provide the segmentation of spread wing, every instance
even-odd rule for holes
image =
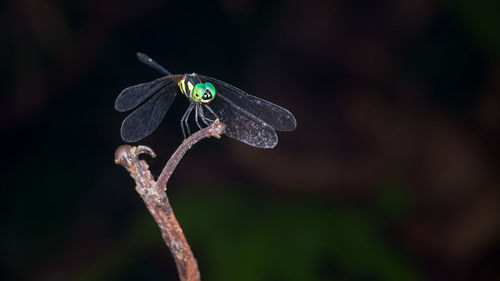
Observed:
[[[117,111],[124,112],[136,107],[148,98],[171,84],[172,82],[180,80],[183,75],[170,75],[155,80],[151,82],[144,83],[132,86],[125,89],[120,93],[115,102],[115,108]]]
[[[170,107],[176,95],[178,86],[172,80],[167,83],[162,83],[160,88],[156,85],[151,87],[147,92],[147,94],[142,93],[141,98],[133,100],[134,101],[127,104],[132,108],[141,103],[136,100],[145,100],[144,96],[154,95],[151,99],[143,104],[131,113],[123,122],[121,128],[121,136],[124,141],[129,142],[136,142],[149,135],[156,129]],[[133,107],[132,104],[136,104]]]
[[[270,102],[248,94],[241,90],[229,84],[214,78],[202,75],[198,75],[202,80],[210,82],[215,86],[216,92],[216,97],[213,101],[217,100],[217,95],[221,95],[229,102],[243,109],[252,115],[263,121],[273,128],[278,131],[293,131],[296,127],[296,120],[292,114],[287,110]]]
[[[278,137],[274,129],[269,124],[235,104],[224,96],[224,94],[218,93],[213,101],[208,105],[214,112],[217,116],[215,116],[208,110],[204,111],[207,116],[212,119],[218,118],[227,125],[225,135],[233,138],[252,146],[262,148],[272,148],[278,143]]]

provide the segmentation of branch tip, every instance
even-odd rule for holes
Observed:
[[[128,165],[129,165],[133,162],[138,160],[138,156],[142,154],[146,154],[153,158],[157,157],[155,153],[150,147],[141,145],[137,146],[131,146],[127,144],[118,147],[115,152],[114,159],[115,163],[123,166]]]
[[[140,155],[141,154],[146,154],[153,158],[157,157],[156,156],[155,152],[149,147],[147,146],[140,145],[133,148],[135,148],[134,154],[135,152],[136,157]]]
[[[129,159],[131,155],[131,152],[130,152],[132,148],[130,145],[121,145],[115,150],[114,159],[115,163],[120,165],[124,165],[129,161],[126,159]]]
[[[222,134],[225,132],[226,126],[224,123],[220,122],[219,118],[218,120],[217,118],[212,124],[210,128],[210,135],[220,139]]]

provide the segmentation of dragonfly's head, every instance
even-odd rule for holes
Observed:
[[[209,82],[205,82],[207,83],[197,83],[192,91],[191,97],[194,101],[198,103],[207,104],[211,102],[215,97],[216,93],[214,85]]]
[[[178,83],[179,86],[182,93],[193,101],[197,103],[206,104],[210,103],[215,97],[216,93],[214,85],[209,82],[202,83],[198,75],[193,73],[191,74],[186,74]]]

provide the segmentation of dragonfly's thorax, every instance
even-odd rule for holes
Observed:
[[[178,83],[180,89],[183,94],[192,101],[201,104],[207,104],[211,102],[215,97],[215,89],[213,85],[209,82],[203,83],[201,81],[197,74],[194,73],[190,74],[186,74]]]

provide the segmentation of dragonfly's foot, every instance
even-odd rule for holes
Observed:
[[[205,117],[203,117],[202,120],[208,127],[209,125],[209,124],[213,123],[216,121]]]

